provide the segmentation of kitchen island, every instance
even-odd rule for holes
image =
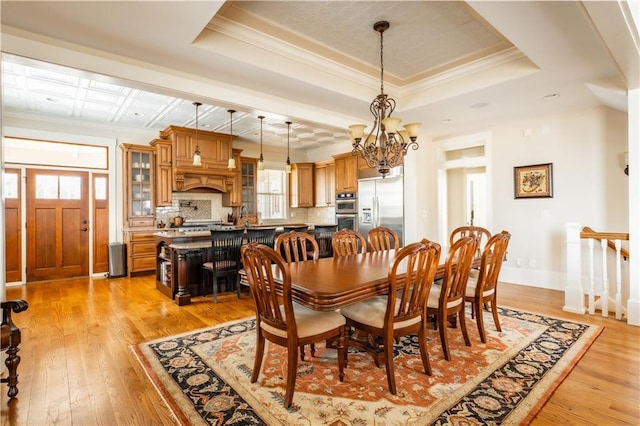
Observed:
[[[179,306],[190,304],[192,296],[202,296],[208,294],[210,289],[203,283],[202,268],[203,263],[210,261],[211,235],[210,231],[196,231],[186,232],[176,229],[161,230],[155,233],[156,267],[156,289],[166,296],[172,299]],[[276,236],[283,232],[285,227],[307,226],[308,232],[313,232],[313,225],[301,224],[284,224],[282,225],[255,225],[247,227],[251,229],[276,228]]]

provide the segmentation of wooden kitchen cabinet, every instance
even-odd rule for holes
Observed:
[[[155,184],[155,147],[149,146],[126,144],[119,145],[123,151],[123,166],[124,222],[126,227],[151,227],[155,225],[155,198],[154,194]]]
[[[358,157],[349,152],[347,153],[333,156],[335,165],[335,187],[336,193],[355,192],[357,191],[358,161]]]
[[[323,162],[314,163],[314,170],[315,204],[316,207],[325,207],[334,205],[335,199],[335,191],[336,187],[335,180],[335,165],[334,161],[327,161]]]
[[[170,126],[160,133],[160,138],[170,140],[173,144],[173,157],[174,167],[178,169],[191,170],[195,172],[202,170],[217,169],[222,170],[226,169],[231,149],[231,136],[227,134],[200,130],[196,141],[196,133],[195,129],[187,128],[176,126]],[[201,153],[202,166],[193,166],[193,156],[197,144]]]
[[[124,242],[127,246],[127,270],[129,276],[134,276],[154,272],[156,268],[155,232],[156,231],[129,231],[124,233]]]
[[[163,139],[155,139],[150,144],[156,148],[156,201],[156,206],[171,206],[172,202],[173,181],[172,166],[172,146],[171,141]]]
[[[291,172],[289,177],[290,189],[290,206],[295,208],[302,207],[314,207],[314,163],[296,163],[291,165]]]

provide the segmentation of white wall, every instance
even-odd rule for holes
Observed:
[[[564,224],[574,221],[599,231],[628,232],[628,207],[627,194],[628,178],[623,172],[622,154],[627,150],[626,114],[602,106],[563,114],[508,123],[485,130],[492,133],[492,147],[489,160],[492,185],[492,233],[507,229],[512,235],[508,251],[508,259],[502,270],[501,279],[507,282],[557,289],[564,289],[565,263]],[[553,163],[553,198],[527,199],[514,199],[513,167],[540,163]],[[416,166],[426,170],[429,166],[424,160]],[[421,216],[420,210],[406,213]],[[523,136],[525,130],[531,130],[531,136]]]

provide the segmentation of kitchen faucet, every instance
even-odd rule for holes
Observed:
[[[240,218],[241,220],[244,216],[246,218],[245,225],[245,227],[249,228],[247,227],[249,226],[248,211],[246,205],[242,205],[241,207],[240,214]]]

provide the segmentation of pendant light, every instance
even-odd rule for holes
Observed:
[[[257,169],[261,171],[264,170],[264,166],[263,149],[263,120],[266,116],[257,116],[260,120],[260,156],[257,165]]]
[[[409,148],[418,149],[417,137],[421,123],[404,124],[404,129],[398,129],[399,124],[402,120],[396,117],[391,117],[396,105],[395,100],[384,93],[383,33],[390,27],[389,21],[379,21],[374,24],[373,29],[380,34],[380,92],[370,105],[370,112],[374,115],[373,130],[365,137],[364,129],[368,126],[364,124],[356,124],[349,126],[349,135],[352,140],[353,154],[360,154],[370,168],[376,168],[383,178],[389,173],[392,168],[402,164]]]
[[[289,121],[286,122],[287,126],[287,152],[286,169],[285,167],[286,173],[291,173],[291,163],[289,154],[290,140],[290,125],[293,123]]]
[[[201,158],[198,140],[198,109],[202,104],[199,102],[193,102],[193,104],[196,108],[196,122],[195,143],[196,143],[195,148],[192,165],[198,167],[202,166]]]
[[[227,110],[230,114],[230,146],[229,151],[230,149],[230,154],[228,162],[228,169],[235,169],[236,166],[234,157],[233,156],[232,145],[233,147],[233,114],[237,111],[233,110]]]

